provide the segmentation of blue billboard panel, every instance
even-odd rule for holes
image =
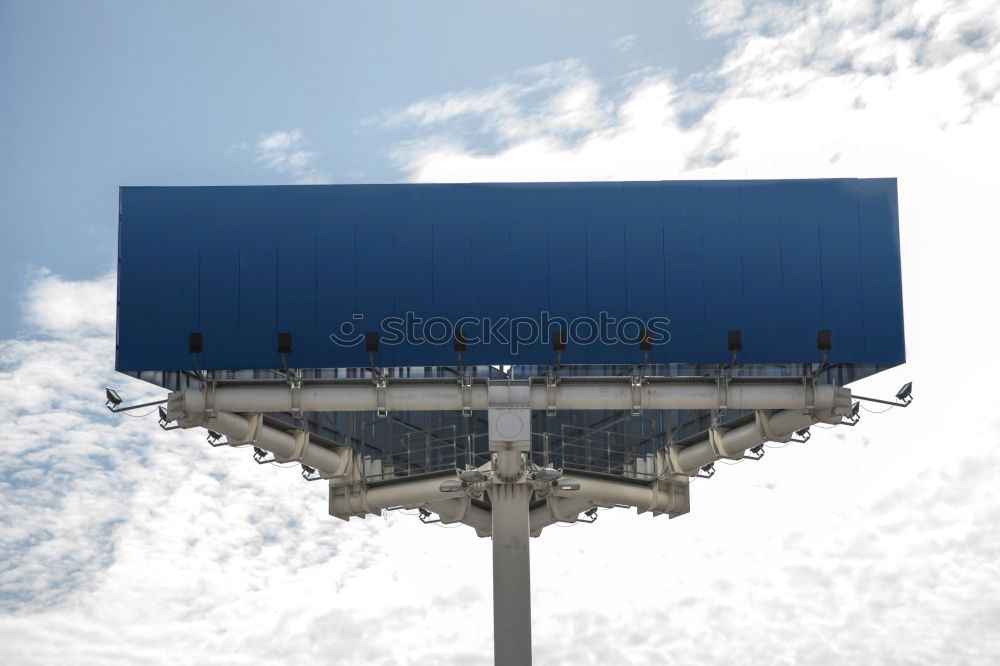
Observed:
[[[816,363],[818,329],[833,330],[829,363],[887,367],[905,361],[895,179],[828,179],[824,180],[285,186],[261,187],[122,187],[120,195],[118,332],[117,368],[123,371],[207,369],[328,368],[369,366],[365,334],[379,334],[375,363],[381,366],[456,366],[455,335],[465,340],[464,365],[554,364],[553,337],[565,338],[564,365],[624,365],[644,361],[640,340],[653,344],[644,356],[649,363],[712,364],[729,362],[728,332],[741,331],[740,363]],[[291,338],[291,352],[279,352],[279,333]],[[192,333],[203,341],[199,352],[190,348]]]

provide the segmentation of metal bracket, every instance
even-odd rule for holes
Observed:
[[[631,416],[641,416],[643,411],[642,400],[642,392],[643,380],[642,376],[633,374],[630,380],[631,406]]]
[[[204,380],[203,385],[203,393],[205,404],[205,410],[204,410],[206,419],[211,419],[216,417],[215,402],[215,396],[216,382],[213,376]]]
[[[300,376],[297,374],[289,379],[290,400],[291,408],[291,414],[293,418],[300,419],[304,416],[301,406],[302,398],[302,381]]]
[[[463,374],[459,379],[460,389],[462,400],[462,416],[467,417],[472,416],[472,377]]]
[[[551,374],[546,377],[545,390],[546,388],[546,414],[549,416],[555,416],[557,412],[557,396],[558,380],[557,376]]]
[[[716,378],[717,390],[717,401],[718,407],[715,415],[722,415],[726,413],[728,409],[728,390],[730,378],[721,374]]]
[[[815,413],[816,377],[804,377],[802,379],[804,391],[804,413],[813,417]]]
[[[380,374],[377,378],[375,383],[376,397],[376,413],[379,418],[388,418],[388,411],[386,399],[387,385],[387,381],[386,377]]]

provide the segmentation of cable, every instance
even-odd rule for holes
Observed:
[[[140,418],[148,416],[156,412],[159,408],[155,408],[150,411],[146,413],[142,414],[133,414],[128,411],[123,411],[117,412],[134,418]]]
[[[891,405],[881,410],[873,410],[866,407],[863,402],[859,402],[861,408],[870,413],[875,414],[882,414],[887,412],[897,406],[895,405]]]

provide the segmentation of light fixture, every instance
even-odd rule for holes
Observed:
[[[569,491],[575,491],[580,489],[581,485],[579,481],[575,479],[566,477],[563,477],[551,483],[560,490]]]
[[[106,395],[107,406],[111,409],[121,404],[123,400],[117,392],[113,389],[109,387],[105,387]]]
[[[700,468],[700,471],[697,475],[697,477],[702,478],[711,478],[715,473],[715,467],[714,463],[708,463]]]
[[[861,405],[861,402],[854,402],[851,411],[850,415],[843,420],[842,423],[844,425],[854,426],[860,421],[860,417],[859,413]]]
[[[459,473],[459,478],[463,483],[468,484],[478,483],[486,481],[486,476],[479,469],[466,469]]]
[[[439,487],[439,491],[447,493],[455,492],[459,492],[464,489],[465,485],[460,479],[447,479],[442,481]]]
[[[265,450],[254,445],[253,450],[254,452],[253,457],[255,461],[259,464],[265,464],[275,462],[274,458],[270,459],[267,459],[268,452]]]
[[[292,352],[292,334],[289,332],[279,332],[277,335],[277,351],[281,354],[288,354]]]
[[[552,345],[553,351],[560,352],[565,351],[567,346],[567,339],[565,331],[558,329],[552,339]]]
[[[745,452],[744,457],[745,459],[759,460],[763,457],[764,453],[764,444],[759,444],[755,446],[750,448],[749,452]]]
[[[811,437],[811,433],[809,427],[796,431],[790,441],[801,443],[808,441]]]
[[[640,334],[639,347],[641,351],[647,352],[651,351],[653,347],[652,334],[651,330],[642,330]]]
[[[440,518],[434,519],[432,517],[432,513],[423,507],[418,507],[418,515],[419,519],[422,523],[427,524],[439,523],[441,522]]]
[[[819,329],[817,333],[817,348],[818,350],[827,352],[832,350],[832,330],[828,329]]]
[[[222,439],[223,435],[211,430],[207,430],[207,440],[210,445],[215,446],[220,446],[222,445],[217,443]]]
[[[532,477],[534,480],[546,482],[554,481],[562,476],[562,471],[550,467],[546,467],[538,470],[532,473]]]
[[[317,475],[316,469],[310,466],[301,463],[302,470],[301,475],[306,481],[313,481],[322,477],[318,474]]]
[[[896,399],[906,403],[912,401],[911,393],[912,391],[912,382],[908,382],[903,385],[895,395]]]
[[[169,430],[178,429],[180,425],[168,426],[172,419],[169,418],[167,410],[164,406],[160,405],[158,408],[158,414],[159,418],[158,425],[164,430]]]
[[[731,352],[737,352],[742,350],[742,335],[740,330],[729,330],[727,334],[727,340],[728,350]]]

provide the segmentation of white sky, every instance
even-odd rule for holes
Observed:
[[[913,407],[864,416],[859,427],[815,432],[810,443],[769,450],[763,462],[719,467],[716,478],[692,484],[692,513],[671,522],[620,510],[602,512],[597,524],[550,528],[532,544],[535,664],[926,663],[989,664],[1000,661],[1000,495],[1000,402],[996,390],[994,270],[998,233],[995,156],[1000,142],[1000,9],[996,2],[818,2],[802,7],[726,0],[702,5],[704,28],[729,36],[731,49],[717,68],[684,80],[648,68],[609,86],[577,61],[542,62],[499,79],[372,114],[370,122],[409,130],[390,156],[412,180],[435,181],[898,176],[909,364],[855,386],[858,393],[890,395],[907,379],[915,382]],[[301,482],[296,471],[256,466],[244,450],[211,449],[198,432],[160,432],[153,419],[109,418],[99,405],[103,385],[118,385],[129,398],[157,397],[155,390],[113,375],[114,277],[72,282],[41,272],[25,297],[28,335],[0,342],[0,444],[7,472],[0,496],[0,662],[7,664],[284,664],[289,663],[490,664],[492,656],[489,544],[462,526],[448,531],[401,515],[343,523],[326,515],[326,488]],[[303,132],[290,127],[251,146],[261,163],[294,178],[322,178]]]

